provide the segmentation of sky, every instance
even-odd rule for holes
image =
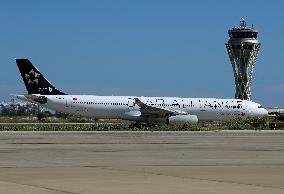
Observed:
[[[204,97],[229,98],[234,98],[235,89],[233,71],[226,51],[225,44],[228,40],[228,29],[239,25],[240,17],[244,17],[249,25],[253,24],[255,28],[259,30],[259,40],[261,47],[258,59],[254,69],[252,85],[252,100],[262,104],[267,107],[284,107],[284,67],[282,57],[284,49],[284,39],[283,35],[284,27],[284,1],[246,0],[221,0],[217,1],[205,0],[194,1],[180,0],[121,0],[85,1],[65,0],[57,1],[53,0],[45,1],[32,0],[22,1],[0,1],[0,101],[11,99],[13,94],[25,93],[26,91],[15,62],[14,58],[29,58],[53,85],[64,92],[71,94],[120,95],[155,96]]]

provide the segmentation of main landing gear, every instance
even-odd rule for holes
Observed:
[[[145,127],[155,127],[156,125],[157,124],[146,122],[133,122],[135,123],[131,123],[129,126],[129,129],[133,129],[136,128],[141,129]]]
[[[141,128],[146,124],[142,125],[144,124],[140,122],[135,122],[133,123],[132,123],[129,125],[129,129],[140,128]]]
[[[137,122],[139,121],[132,123],[129,125],[129,129],[133,129],[136,128],[141,129],[145,127],[151,127],[156,126],[152,123],[146,122]]]

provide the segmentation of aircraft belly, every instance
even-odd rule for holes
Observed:
[[[228,119],[227,114],[222,114],[218,111],[206,110],[197,110],[195,111],[188,111],[190,115],[195,115],[197,116],[199,121],[209,121],[220,120],[218,121],[226,120]]]
[[[97,108],[90,108],[88,112],[88,115],[91,117],[97,118],[112,119],[116,119],[120,117],[120,115],[124,112],[121,110],[106,109],[104,108],[101,109]]]

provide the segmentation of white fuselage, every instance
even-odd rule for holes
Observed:
[[[47,98],[47,102],[42,106],[61,112],[81,116],[83,116],[101,119],[125,119],[135,121],[147,121],[147,118],[140,118],[140,107],[135,102],[135,98],[139,98],[144,103],[150,106],[172,110],[185,112],[191,115],[196,115],[199,121],[231,120],[238,117],[257,116],[262,116],[267,115],[267,110],[263,108],[258,104],[254,102],[244,100],[234,99],[197,98],[164,97],[147,97],[125,96],[106,96],[84,95],[43,95]],[[23,95],[18,95],[19,99],[35,102],[30,99],[28,99]]]

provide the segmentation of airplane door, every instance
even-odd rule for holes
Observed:
[[[70,98],[65,98],[65,106],[68,107],[72,107],[72,99]]]
[[[132,98],[128,98],[128,109],[132,110],[133,108],[134,110],[135,104],[135,100]]]

